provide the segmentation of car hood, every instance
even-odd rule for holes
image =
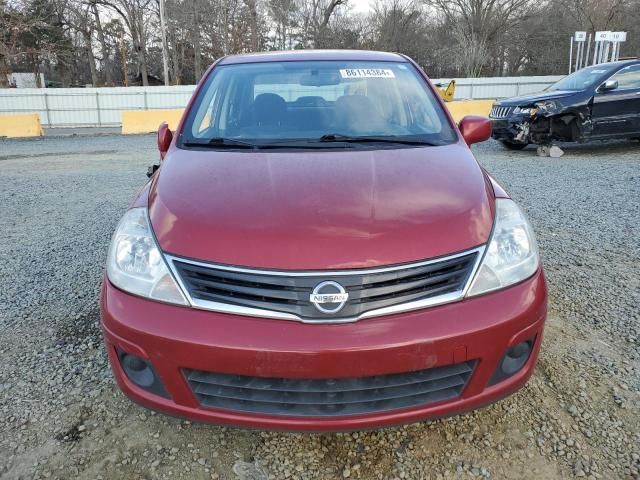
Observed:
[[[547,91],[534,94],[525,95],[503,99],[497,102],[498,105],[505,106],[530,106],[537,102],[568,97],[574,95],[579,92],[573,91]]]
[[[487,242],[492,228],[494,201],[490,184],[466,145],[456,144],[438,147],[372,150],[248,152],[172,150],[165,159],[150,189],[149,210],[152,227],[162,250],[174,255],[218,263],[273,269],[336,269],[378,266],[431,258],[471,248]]]

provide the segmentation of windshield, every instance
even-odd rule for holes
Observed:
[[[597,64],[596,66],[588,67],[571,74],[549,87],[548,90],[567,91],[577,91],[586,89],[594,86],[611,71],[607,68]]]
[[[348,147],[356,148],[359,141],[395,143],[399,145],[442,145],[455,142],[457,137],[444,112],[425,82],[409,63],[394,62],[295,61],[224,65],[216,67],[201,90],[186,121],[181,145],[204,144],[237,148],[251,146],[288,145],[322,147],[332,147],[331,143],[351,142]]]

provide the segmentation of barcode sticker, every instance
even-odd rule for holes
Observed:
[[[395,78],[394,72],[389,69],[341,69],[340,72],[341,77],[346,79],[353,78]]]

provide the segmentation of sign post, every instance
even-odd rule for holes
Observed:
[[[592,37],[592,36],[591,32],[588,37],[586,53],[585,52],[584,63],[584,67],[588,66],[590,53]]]
[[[593,50],[592,65],[608,62],[614,62],[619,60],[620,54],[620,44],[626,41],[628,32],[598,31],[593,34],[582,31],[577,31],[570,37],[569,62],[569,73],[576,71],[588,66],[590,61],[592,40],[593,38]]]
[[[576,62],[575,67],[575,71],[576,71],[582,68],[582,64],[584,53],[584,47],[586,39],[586,32],[582,31],[578,32],[575,32],[574,38],[577,43]]]
[[[597,31],[595,34],[595,39],[597,48],[594,52],[594,64],[602,63],[606,61],[609,48],[610,31]]]
[[[573,35],[570,39],[569,58],[569,65],[568,74],[571,74],[572,72],[572,66],[573,62],[572,58],[573,54],[573,49],[574,37]]]
[[[582,68],[584,55],[584,46],[586,39],[586,32],[579,31],[574,33],[570,40],[569,69],[569,73],[571,73],[573,68],[574,72]],[[574,42],[576,46],[575,59],[575,66],[574,63],[573,56],[574,48]]]
[[[627,38],[627,32],[611,32],[610,39],[613,43],[612,55],[611,56],[611,61],[619,61],[620,43],[625,42]]]

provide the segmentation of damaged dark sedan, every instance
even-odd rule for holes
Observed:
[[[636,59],[590,66],[567,76],[540,93],[499,100],[493,105],[490,115],[493,128],[492,136],[509,149],[520,150],[529,144],[550,145],[554,142],[581,142],[589,140],[604,140],[625,138],[640,139],[640,60]]]

